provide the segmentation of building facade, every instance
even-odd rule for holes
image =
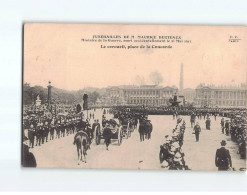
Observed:
[[[242,84],[242,85],[237,87],[229,86],[220,87],[210,86],[201,85],[196,88],[196,106],[201,107],[210,107],[229,108],[233,107],[240,108],[246,108],[247,104],[247,85]]]
[[[175,87],[168,87],[170,86],[165,87],[154,85],[144,85],[140,86],[132,86],[116,87],[112,87],[107,89],[107,96],[109,97],[109,101],[110,105],[134,105],[155,106],[159,106],[168,105],[169,103],[169,99],[173,97],[174,94],[178,92],[178,89]]]

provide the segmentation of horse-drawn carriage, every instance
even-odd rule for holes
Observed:
[[[122,119],[120,124],[122,125],[123,129],[123,137],[129,139],[127,138],[131,137],[131,133],[133,132],[135,128],[134,121],[133,119],[129,119],[125,120],[127,119]]]
[[[118,145],[121,145],[123,136],[123,126],[119,124],[119,123],[118,119],[110,119],[110,120],[106,122],[110,125],[109,126],[105,126],[103,127],[99,125],[97,125],[95,126],[93,131],[94,133],[95,141],[96,145],[99,145],[101,141],[101,139],[105,139],[105,131],[109,130],[110,128],[111,134],[111,140],[114,141],[118,141]]]

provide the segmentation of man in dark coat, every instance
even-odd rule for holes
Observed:
[[[139,127],[140,140],[141,142],[144,141],[144,137],[146,130],[146,126],[144,121],[141,121]]]
[[[98,126],[100,129],[100,124],[97,119],[95,119],[93,124],[92,127],[92,138],[94,138],[94,132],[96,127]]]
[[[229,150],[228,150],[225,148],[226,142],[227,141],[223,140],[221,142],[221,148],[217,149],[215,159],[215,164],[219,171],[222,170],[228,170],[231,166],[232,168],[232,163],[230,154]]]
[[[199,142],[199,135],[201,131],[201,128],[198,122],[197,122],[195,126],[194,125],[194,129],[196,140],[196,142]]]
[[[25,167],[35,167],[37,166],[35,157],[29,150],[29,148],[26,142],[27,142],[27,138],[24,136],[23,140],[22,149],[22,157],[21,162],[22,160],[22,166]]]
[[[111,131],[111,127],[109,123],[110,122],[106,122],[106,127],[105,127],[103,132],[103,136],[105,140],[106,148],[107,151],[109,146],[109,145],[111,142],[112,132]]]

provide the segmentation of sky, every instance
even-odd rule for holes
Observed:
[[[54,87],[69,90],[77,90],[86,87],[96,87],[100,88],[110,86],[137,84],[136,79],[138,75],[145,79],[145,84],[152,84],[149,78],[150,72],[159,72],[163,77],[163,81],[160,85],[167,86],[175,85],[179,87],[180,66],[183,62],[184,76],[184,88],[194,88],[201,83],[220,85],[237,85],[246,81],[247,66],[246,49],[246,27],[234,26],[208,26],[136,25],[70,24],[60,24],[30,23],[24,25],[24,82],[30,83],[31,86],[38,85],[47,87],[49,79]],[[82,42],[81,39],[92,39],[93,35],[119,35],[123,37],[124,35],[135,36],[181,36],[182,41],[189,39],[190,43],[128,43]],[[160,46],[171,45],[172,49],[135,49],[101,48],[101,45],[108,46],[119,46],[124,44],[125,46],[156,45]],[[230,36],[237,36],[240,42],[229,42]]]

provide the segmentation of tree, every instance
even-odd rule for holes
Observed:
[[[161,73],[157,72],[151,72],[150,75],[150,80],[156,85],[158,85],[163,82],[163,75],[162,77]]]

